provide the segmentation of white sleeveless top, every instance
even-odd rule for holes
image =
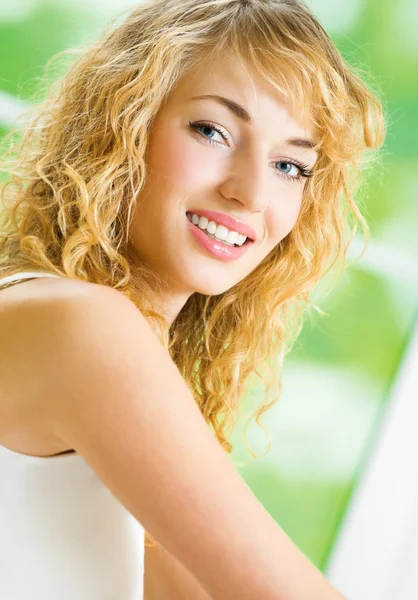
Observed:
[[[15,452],[0,445],[0,600],[143,600],[144,550],[144,528],[111,493],[82,458],[75,452],[48,457],[37,457]],[[37,271],[16,274],[0,279],[0,290],[21,281],[41,277],[58,277],[54,274]]]

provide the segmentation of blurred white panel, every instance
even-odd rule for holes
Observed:
[[[379,413],[381,393],[379,382],[352,367],[320,365],[299,360],[286,363],[283,375],[283,394],[279,401],[268,413],[268,430],[272,440],[272,449],[263,460],[264,465],[271,463],[272,469],[277,470],[289,480],[318,482],[327,481],[347,481],[353,477],[353,467],[361,457],[372,427]],[[257,454],[265,452],[267,444],[267,435],[259,427],[252,425],[248,432],[248,442]],[[237,458],[244,463],[248,462],[247,449]],[[241,429],[236,435],[237,443],[242,437]]]
[[[388,591],[387,596],[384,600],[395,600],[399,599],[406,600],[416,600],[418,597],[418,577],[417,573],[418,557],[418,510],[413,522],[412,522],[394,569],[395,573],[394,581],[392,587]]]
[[[417,33],[418,23],[418,3],[414,0],[399,0],[396,4],[396,10],[391,13],[394,15],[394,22],[391,22],[391,27],[390,36],[386,39],[402,40],[402,44],[396,43],[397,51],[408,56],[411,52],[418,56],[418,37]],[[417,76],[412,74],[418,83]]]
[[[25,19],[36,7],[39,3],[40,0],[0,0],[0,23],[2,22],[19,21]]]
[[[101,15],[105,12],[107,16],[118,15],[127,9],[133,8],[141,3],[141,0],[71,0],[71,7],[75,9],[78,5],[83,12],[87,11],[91,12],[95,10],[99,11]],[[69,0],[54,0],[54,4],[60,4],[65,6],[69,6]]]
[[[394,283],[398,280],[402,280],[415,284],[418,288],[418,257],[397,246],[393,243],[387,243],[374,239],[369,242],[366,250],[361,258],[355,263],[357,268],[379,275],[390,280]],[[350,261],[358,257],[364,246],[364,239],[360,236],[356,234],[349,248],[348,257]],[[393,217],[387,220],[386,229],[388,233],[398,227],[397,223]],[[416,230],[416,225],[412,218],[410,221],[411,232]],[[403,219],[402,223],[406,222],[404,214]]]
[[[307,5],[311,8],[316,17],[320,20],[321,25],[330,33],[345,33],[354,27],[361,17],[364,5],[364,0],[306,0]]]
[[[418,330],[417,326],[394,384],[375,444],[334,546],[334,550],[326,570],[327,578],[350,600],[416,600],[418,596],[418,472],[417,464],[418,450]]]
[[[374,241],[398,249],[401,254],[406,252],[413,255],[416,267],[415,272],[417,272],[418,264],[418,242],[417,229],[418,221],[417,198],[418,182],[417,159],[407,159],[391,154],[392,161],[388,160],[386,169],[397,170],[396,189],[390,188],[390,201],[395,207],[398,197],[401,201],[398,210],[392,210],[390,217],[381,220],[374,224]],[[416,81],[415,92],[418,102],[418,73],[411,72],[409,76],[411,81]],[[411,138],[415,138],[415,126],[411,123]],[[393,257],[397,257],[398,253],[396,250]],[[391,185],[391,179],[387,179],[390,187]]]
[[[19,100],[3,91],[0,90],[0,124],[7,127],[11,125],[17,117],[27,110],[28,106],[25,102]]]

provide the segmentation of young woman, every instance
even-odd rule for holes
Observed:
[[[328,271],[343,267],[347,246],[359,223],[368,228],[353,197],[353,183],[365,151],[381,146],[384,126],[379,101],[341,57],[313,15],[297,0],[161,0],[141,3],[123,22],[82,55],[33,116],[20,144],[6,152],[2,168],[12,176],[2,189],[0,248],[0,597],[9,600],[135,600],[146,599],[335,600],[343,598],[282,531],[240,477],[226,454],[232,450],[229,440],[250,376],[267,367],[269,383],[276,383],[283,359],[297,335],[313,288]],[[143,548],[145,531],[157,542]],[[272,404],[258,406],[257,417]]]

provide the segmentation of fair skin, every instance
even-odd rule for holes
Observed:
[[[38,279],[3,291],[5,319],[0,319],[3,344],[0,348],[0,376],[5,399],[2,404],[0,443],[11,439],[16,451],[44,455],[73,448],[134,517],[161,543],[161,549],[145,548],[145,600],[228,600],[235,597],[244,600],[343,600],[284,533],[245,484],[209,430],[191,392],[145,318],[127,298],[111,288],[79,281]],[[201,76],[183,78],[158,115],[148,149],[150,172],[143,202],[138,205],[132,236],[133,262],[147,261],[167,282],[167,291],[154,299],[171,324],[191,293],[220,294],[248,275],[295,224],[299,213],[304,182],[283,181],[273,168],[274,161],[296,158],[312,167],[316,156],[311,150],[291,147],[284,141],[292,137],[308,137],[310,132],[299,126],[273,91],[259,82],[254,90],[242,71],[226,63]],[[260,236],[241,261],[223,263],[206,254],[187,234],[185,213],[192,205],[222,211],[248,222]],[[251,128],[214,101],[188,101],[191,95],[214,93],[232,98],[252,114],[254,122]],[[189,128],[188,121],[210,120],[227,130],[231,140],[228,144],[216,135],[221,145],[211,146]]]
[[[157,115],[149,137],[146,160],[148,170],[146,182],[137,202],[131,236],[131,250],[133,262],[146,263],[167,283],[163,292],[155,290],[154,302],[171,325],[191,294],[197,292],[207,295],[216,295],[224,292],[246,277],[293,228],[299,215],[306,178],[294,179],[301,173],[291,160],[313,168],[317,155],[313,149],[289,144],[289,140],[296,138],[312,140],[311,132],[300,124],[285,100],[274,87],[243,67],[237,58],[228,56],[203,68],[186,73],[175,86]],[[189,233],[186,212],[192,208],[202,208],[226,213],[251,225],[258,235],[257,241],[240,259],[228,263],[209,255]],[[192,99],[202,95],[217,95],[233,100],[250,114],[253,123],[246,122],[221,103],[212,99]],[[205,124],[197,130],[190,127],[190,123],[209,122],[221,128],[227,139]]]
[[[137,207],[131,235],[135,260],[149,263],[167,282],[166,292],[155,293],[154,301],[171,325],[190,295],[195,291],[210,295],[220,294],[247,276],[292,229],[299,215],[306,178],[296,179],[299,169],[288,161],[295,160],[312,168],[317,155],[312,149],[288,145],[286,141],[293,138],[311,139],[311,132],[300,125],[291,113],[289,106],[273,87],[254,75],[250,76],[235,57],[226,57],[211,68],[198,69],[182,77],[157,115],[150,135],[147,152],[148,177]],[[185,217],[186,211],[195,207],[216,210],[227,213],[250,224],[259,236],[256,243],[241,260],[226,263],[206,253],[189,234]],[[159,600],[167,597],[205,600],[209,597],[183,565],[161,547],[145,549],[145,600]],[[232,99],[251,115],[251,124],[236,115],[222,103],[209,99],[193,100],[197,96],[211,94]],[[199,131],[191,128],[188,122],[216,124],[229,139],[208,125],[201,126]],[[211,145],[205,137],[217,143]]]
[[[260,503],[242,479],[211,433],[186,383],[140,311],[123,295],[111,288],[81,281],[38,279],[5,290],[5,316],[0,315],[0,329],[4,343],[0,345],[0,377],[3,396],[0,405],[0,443],[11,439],[12,449],[36,455],[36,441],[60,443],[75,450],[107,488],[161,545],[167,551],[160,561],[157,554],[145,556],[145,600],[229,600],[234,597],[244,600],[344,600],[297,548]]]

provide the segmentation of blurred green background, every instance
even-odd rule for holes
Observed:
[[[418,4],[413,0],[384,1],[370,0],[310,0],[309,4],[347,60],[367,73],[366,78],[383,100],[388,118],[388,133],[381,165],[371,172],[362,194],[365,211],[371,227],[371,244],[361,260],[347,271],[333,292],[319,302],[329,316],[308,319],[298,341],[285,363],[283,394],[278,404],[263,416],[262,421],[271,435],[272,448],[267,456],[253,461],[243,441],[244,418],[238,425],[231,440],[235,447],[232,458],[243,477],[266,508],[288,534],[320,569],[325,569],[339,527],[373,445],[385,406],[390,400],[390,390],[416,318],[418,305],[418,202],[418,95],[417,91],[418,53]],[[137,2],[114,0],[0,0],[0,137],[24,108],[23,102],[43,88],[43,67],[55,52],[94,41],[106,23]],[[251,425],[247,441],[258,455],[268,447],[266,433],[256,425]],[[355,239],[350,256],[355,259],[362,247],[362,239]],[[256,388],[243,404],[253,408],[259,396]]]

